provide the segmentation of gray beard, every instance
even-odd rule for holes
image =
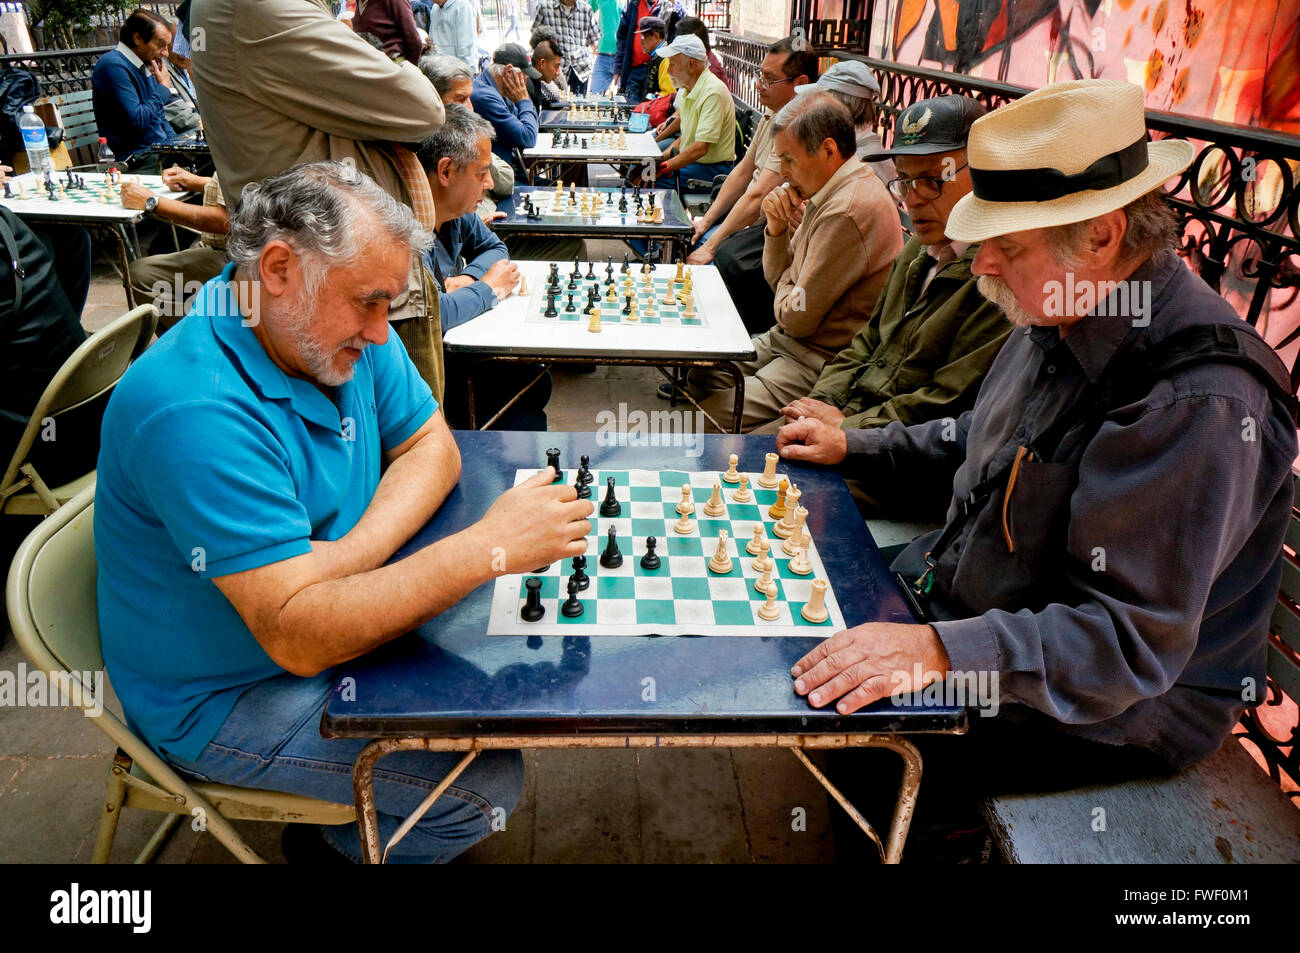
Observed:
[[[1000,308],[1011,323],[1018,327],[1028,327],[1040,324],[1040,320],[1024,309],[1006,283],[992,276],[984,275],[978,277],[977,288],[981,295]]]

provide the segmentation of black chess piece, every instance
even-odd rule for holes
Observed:
[[[579,471],[575,481],[574,487],[577,494],[577,498],[582,499],[587,499],[591,497],[591,491],[590,486],[583,482],[581,470]]]
[[[559,463],[561,451],[557,448],[550,448],[546,450],[547,466],[551,467],[556,471],[553,483],[562,481],[564,477]]]
[[[552,288],[558,292],[560,283],[559,278],[558,265],[552,261],[548,274],[548,290]]]
[[[625,304],[622,310],[622,315],[630,315],[632,308],[632,295],[625,295]]]
[[[611,476],[607,481],[607,490],[606,495],[601,504],[599,512],[601,517],[611,518],[621,516],[621,504],[617,499],[615,493],[615,478]]]
[[[9,180],[6,179],[4,183],[4,191],[5,189],[4,198],[9,199],[13,198],[13,197]]]
[[[566,313],[571,313],[576,312],[577,309],[574,303],[574,294],[571,290],[567,295],[567,303],[565,309]]]
[[[575,256],[573,264],[573,268],[570,274],[572,278],[577,279],[582,277],[579,257]]]
[[[614,283],[612,259],[607,257],[607,263],[605,271],[606,275],[606,278],[603,284],[608,285],[613,285]]]
[[[652,190],[648,195],[648,205],[650,210],[653,211],[655,208],[655,194]]]
[[[521,618],[529,622],[539,621],[545,614],[545,608],[541,602],[540,590],[542,585],[542,580],[537,577],[530,577],[525,580],[526,601],[520,612]]]
[[[584,151],[588,149],[588,140],[585,136],[581,140],[581,147]]]
[[[47,180],[45,187],[48,192],[48,197],[50,201],[57,202],[58,198],[56,192],[56,187],[53,182],[48,180],[48,172],[47,175]]]
[[[588,269],[585,278],[589,281],[593,281],[597,279],[597,276],[594,272],[594,262],[590,259],[588,262]]]
[[[578,599],[577,594],[578,590],[576,580],[571,576],[568,581],[568,599],[561,605],[561,612],[565,617],[574,618],[581,616],[584,611],[583,603]]]
[[[620,273],[626,274],[630,271],[629,256],[626,252],[623,256],[623,260],[620,269]]]
[[[555,300],[558,294],[548,288],[547,293],[547,306],[544,312],[544,317],[554,317],[559,316],[555,306]]]
[[[590,485],[595,479],[589,468],[590,458],[586,454],[580,456],[580,467],[579,474],[584,484]]]
[[[655,550],[657,543],[657,539],[653,535],[646,538],[646,553],[641,557],[640,564],[642,568],[651,571],[659,569],[661,565],[661,561]]]
[[[590,577],[586,574],[585,570],[587,563],[587,558],[584,554],[573,557],[572,564],[573,572],[570,578],[577,582],[577,587],[579,591],[584,591],[590,586]]]
[[[622,555],[618,548],[615,527],[611,526],[608,531],[608,540],[606,548],[602,554],[599,561],[602,567],[611,569],[621,567],[623,560]]]

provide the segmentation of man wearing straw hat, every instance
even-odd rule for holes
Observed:
[[[833,636],[794,665],[795,689],[817,707],[834,704],[844,712],[936,682],[947,672],[995,675],[998,691],[966,738],[928,739],[926,768],[964,772],[947,780],[966,796],[1008,786],[1066,786],[1182,766],[1215,753],[1247,706],[1263,700],[1267,624],[1280,582],[1282,543],[1292,504],[1291,462],[1297,454],[1293,399],[1284,366],[1256,333],[1173,253],[1178,227],[1160,187],[1191,164],[1194,148],[1184,141],[1148,142],[1141,88],[1117,81],[1087,80],[1050,85],[981,118],[971,127],[968,154],[973,191],[954,207],[945,230],[952,240],[983,243],[972,264],[981,289],[1017,326],[997,357],[971,411],[954,420],[850,432],[806,418],[782,428],[777,446],[788,459],[841,463],[898,498],[916,474],[944,467],[954,475],[945,529],[921,536],[893,564],[929,625],[866,624]]]

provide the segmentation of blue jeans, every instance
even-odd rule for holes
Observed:
[[[166,759],[183,773],[204,780],[266,790],[283,791],[341,804],[353,804],[352,765],[369,739],[324,739],[319,730],[322,711],[331,694],[334,674],[327,672],[309,679],[287,674],[262,682],[243,693],[215,736],[194,763],[169,755]],[[498,828],[515,806],[522,791],[523,761],[518,751],[482,751],[389,855],[390,863],[443,863],[453,858]],[[381,845],[464,755],[460,753],[411,752],[389,754],[376,765],[374,780]],[[356,823],[322,828],[324,840],[337,850],[359,864],[362,854]]]
[[[711,184],[715,175],[727,175],[734,166],[734,162],[698,163],[689,164],[677,170],[659,178],[656,183],[657,187],[674,189],[683,194],[687,188],[687,182],[691,179],[705,180]]]
[[[644,86],[648,71],[648,63],[631,68],[627,76],[623,78],[622,91],[629,105],[636,105],[644,99]]]
[[[596,54],[592,75],[590,81],[590,90],[595,94],[602,93],[608,89],[611,84],[614,73],[614,54]]]

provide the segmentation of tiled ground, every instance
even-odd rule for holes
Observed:
[[[822,789],[789,752],[779,750],[563,750],[526,753],[527,779],[523,800],[503,831],[485,840],[464,856],[467,862],[684,862],[689,863],[830,862],[833,858],[828,805]],[[91,721],[67,709],[0,708],[0,862],[88,862],[94,843],[112,745]],[[660,404],[653,391],[661,377],[654,369],[612,367],[586,373],[558,370],[549,413],[551,430],[592,430],[597,412],[625,400],[631,408],[653,409]],[[158,858],[161,863],[227,863],[233,859],[209,834],[196,834],[183,822]],[[95,330],[125,311],[122,283],[103,260],[98,261],[84,325]],[[147,839],[158,817],[131,810],[121,819],[113,860],[128,862]],[[282,861],[279,845],[281,826],[246,821],[237,825],[258,851],[274,862]],[[23,657],[5,626],[0,671],[15,671]],[[806,811],[806,830],[796,831],[792,822],[797,806]],[[595,245],[588,252],[599,257],[622,250]]]

